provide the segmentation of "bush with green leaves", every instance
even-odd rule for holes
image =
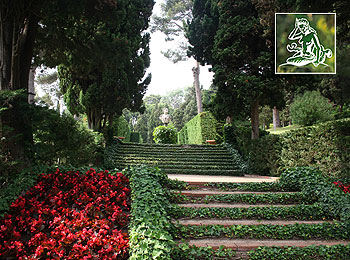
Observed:
[[[102,161],[104,145],[103,146],[104,140],[102,134],[94,132],[75,120],[72,116],[64,114],[62,116],[56,111],[40,107],[33,107],[33,127],[34,145],[33,149],[35,156],[36,163],[43,165],[70,165],[78,167],[80,166],[92,164],[97,165]]]
[[[171,125],[167,126],[159,126],[154,129],[153,134],[153,139],[156,143],[165,144],[176,144],[177,142],[177,132],[175,128]]]
[[[310,126],[314,124],[332,120],[334,119],[334,111],[333,106],[328,100],[328,99],[322,96],[319,91],[307,91],[301,96],[297,96],[294,100],[290,107],[290,112],[293,123],[305,126]]]
[[[125,138],[124,141],[129,143],[131,135],[131,131],[128,123],[124,117],[125,116],[119,116],[113,123],[113,135],[115,135],[119,137],[123,137]]]

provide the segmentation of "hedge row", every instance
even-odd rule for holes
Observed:
[[[338,178],[347,178],[350,174],[350,119],[343,119],[294,130],[280,135],[264,135],[257,140],[249,140],[247,136],[247,131],[243,131],[244,127],[237,127],[230,125],[225,125],[225,141],[233,145],[234,148],[238,149],[245,159],[249,161],[250,170],[255,173],[270,175],[280,175],[285,169],[298,166],[309,166],[318,167],[326,176]]]
[[[208,112],[202,112],[196,116],[187,123],[183,127],[178,134],[178,143],[183,144],[205,144],[207,140],[216,140],[218,136],[216,129],[216,125],[217,123],[214,117]]]

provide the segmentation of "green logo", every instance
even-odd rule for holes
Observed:
[[[276,14],[276,73],[293,73],[297,74],[312,73],[317,74],[322,73],[335,73],[335,14]]]

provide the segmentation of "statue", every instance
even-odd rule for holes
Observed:
[[[163,110],[163,114],[161,114],[159,118],[162,122],[165,125],[163,126],[167,126],[170,120],[170,115],[168,113],[168,108],[164,108]]]

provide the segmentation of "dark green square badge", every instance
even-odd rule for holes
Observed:
[[[336,74],[336,14],[332,13],[275,13],[275,74]]]

